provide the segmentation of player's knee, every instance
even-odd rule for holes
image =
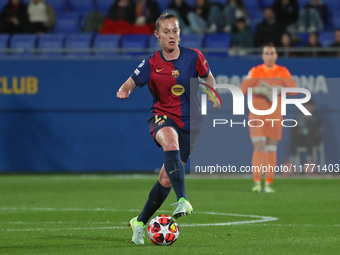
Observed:
[[[266,146],[264,142],[257,142],[253,143],[254,150],[257,151],[261,152],[265,152]]]
[[[268,152],[277,152],[277,146],[275,145],[266,145],[265,147],[265,151]]]
[[[162,146],[164,151],[166,151],[179,150],[179,146],[177,141],[175,140],[168,140],[170,141],[166,141]]]
[[[263,144],[257,144],[259,145],[254,145],[254,150],[262,152],[265,152],[265,145]]]
[[[266,144],[266,142],[265,144],[266,138],[264,137],[256,137],[252,138],[252,140],[253,146],[255,151],[265,152]]]
[[[164,187],[168,188],[172,186],[170,179],[166,176],[161,176],[163,177],[159,177],[159,183]]]

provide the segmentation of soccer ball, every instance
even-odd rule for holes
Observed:
[[[179,228],[177,223],[173,218],[168,215],[160,215],[151,220],[148,226],[147,231],[149,239],[155,244],[158,245],[170,245],[174,243],[177,239],[179,235]]]

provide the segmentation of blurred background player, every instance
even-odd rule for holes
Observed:
[[[301,112],[298,112],[294,119],[298,122],[298,125],[290,129],[290,140],[291,158],[290,163],[297,165],[297,149],[300,147],[304,147],[307,151],[306,164],[315,164],[317,163],[313,157],[313,148],[319,146],[323,139],[322,122],[321,118],[319,114],[315,109],[315,104],[313,100],[311,100],[304,104],[305,108],[313,115],[305,115]],[[305,173],[313,169],[305,169]]]
[[[261,186],[262,166],[271,167],[275,168],[277,160],[277,153],[276,155],[278,141],[282,139],[282,127],[281,122],[283,118],[281,114],[281,87],[297,87],[290,73],[287,68],[276,64],[276,61],[278,56],[275,47],[271,44],[263,47],[262,57],[264,64],[252,68],[249,72],[246,78],[241,85],[241,88],[244,94],[247,94],[248,88],[253,86],[253,105],[256,110],[267,110],[271,108],[272,102],[272,88],[276,86],[278,95],[278,102],[276,110],[271,115],[259,116],[250,112],[249,116],[249,120],[255,119],[249,123],[253,126],[262,126],[260,127],[249,127],[250,135],[254,149],[252,159],[254,185],[252,189],[253,192],[261,192]],[[264,191],[268,193],[274,193],[272,186],[275,171],[265,171],[265,184]],[[272,119],[277,121],[266,121],[266,119]]]
[[[151,135],[158,145],[164,149],[164,163],[159,174],[158,180],[149,193],[149,197],[140,215],[134,218],[130,222],[133,232],[132,242],[136,244],[144,244],[145,225],[151,217],[166,199],[172,186],[176,194],[178,200],[173,216],[174,218],[193,213],[193,208],[187,199],[185,183],[185,171],[184,166],[188,159],[198,137],[201,126],[201,122],[190,123],[190,113],[199,113],[200,109],[198,97],[198,86],[190,86],[190,78],[209,78],[213,87],[214,79],[204,55],[198,50],[189,48],[179,47],[179,40],[180,32],[178,19],[173,14],[162,13],[156,22],[156,29],[155,34],[162,49],[143,61],[117,92],[117,98],[128,99],[130,94],[137,86],[142,87],[147,84],[154,99],[154,104],[151,110],[151,117],[148,121]],[[193,95],[194,105],[190,108],[190,95]],[[214,107],[219,109],[220,105],[217,100]],[[214,101],[213,97],[208,100]]]

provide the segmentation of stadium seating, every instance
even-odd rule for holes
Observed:
[[[327,47],[335,41],[335,39],[334,32],[323,32],[319,34],[319,40],[322,45],[322,46]]]
[[[76,12],[81,12],[86,13],[91,11],[95,9],[94,0],[69,0],[69,4],[71,11]]]
[[[260,0],[261,6],[263,8],[272,7],[272,6],[275,1],[276,0]]]
[[[156,36],[154,35],[150,35],[148,40],[148,44],[150,48],[153,48],[154,52],[157,48],[157,50],[160,49],[160,45],[158,44],[158,40]]]
[[[99,11],[104,12],[102,13],[107,14],[109,9],[114,2],[114,0],[94,0],[96,1],[96,5]]]
[[[76,13],[63,13],[58,15],[57,14],[57,19],[56,24],[54,29],[54,33],[62,33],[69,34],[80,33],[79,23],[80,19],[80,15]]]
[[[340,16],[340,11],[336,11],[335,13],[335,11],[331,14],[333,14],[333,28],[336,29],[340,28],[340,18],[339,14]]]
[[[51,34],[39,36],[37,42],[37,48],[63,48],[66,40],[66,47],[71,44],[71,48],[91,48],[91,35],[81,35],[81,26],[87,12],[97,9],[106,14],[115,0],[46,0],[54,7],[57,13],[57,22]],[[152,52],[160,48],[157,38],[153,35],[149,36],[145,35],[131,35],[122,36],[118,35],[99,35],[95,37],[93,47],[101,49],[106,48],[120,48],[125,51],[125,55],[134,57],[144,56],[147,52],[146,48],[152,48]],[[201,48],[205,47],[210,48],[223,48],[228,49],[230,42],[230,34],[208,34],[204,35],[188,34],[182,34],[180,45],[184,47]],[[320,33],[319,40],[323,46],[327,46],[334,41],[333,29],[340,28],[340,0],[323,0],[329,6],[329,14],[325,32]],[[272,6],[274,0],[244,0],[245,5],[249,12],[250,22],[249,26],[254,34],[258,23],[263,22],[263,8]],[[9,35],[0,35],[0,49],[7,47],[7,42],[10,41],[10,47],[15,48],[35,48],[35,38],[15,35],[12,40]],[[97,52],[95,56],[109,57],[120,56],[123,54],[112,52]],[[158,2],[161,12],[166,9],[172,0],[153,0]],[[300,33],[301,42],[297,46],[306,46],[308,39],[308,33]],[[208,56],[228,56],[227,52],[218,53],[210,52]],[[210,0],[211,3],[216,3],[224,6],[227,0]],[[304,7],[310,0],[298,0],[300,7]],[[57,56],[63,55],[60,53],[45,53],[40,56]],[[77,56],[92,55],[88,53],[75,53],[66,55]],[[0,0],[0,10],[1,10],[8,0]],[[185,0],[190,6],[194,6],[196,0]],[[133,52],[137,48],[145,49],[145,52]],[[24,56],[33,55],[27,53],[19,53]],[[27,4],[30,0],[22,0]],[[0,52],[0,56],[5,54]]]
[[[94,41],[93,48],[98,49],[119,49],[120,45],[120,35],[97,35]],[[117,56],[121,55],[117,52],[97,52],[95,53],[97,56],[106,57],[111,57]]]
[[[299,42],[297,46],[306,46],[308,42],[309,33],[300,33],[298,34],[301,40],[300,44]]]
[[[91,48],[92,37],[94,36],[87,34],[80,34],[78,35],[68,35],[66,38],[66,40],[65,47],[71,49],[77,49],[81,50],[83,49],[87,49]],[[68,56],[75,57],[86,57],[90,56],[90,54],[87,50],[87,52],[71,52],[67,53]]]
[[[36,54],[32,52],[26,52],[27,49],[34,49],[36,45],[36,39],[37,39],[36,35],[17,35],[12,35],[10,47],[13,49],[17,49],[20,51],[16,52],[13,52],[12,55],[15,56],[21,56],[19,57],[26,56],[32,56]]]
[[[208,48],[213,48],[228,49],[230,45],[230,34],[208,34],[206,37],[205,43],[205,47]],[[211,57],[227,57],[229,53],[225,52],[211,52],[207,54],[207,55]]]
[[[311,1],[309,0],[298,0],[300,8],[300,9],[305,7],[305,5],[309,2]]]
[[[41,49],[61,49],[64,47],[65,35],[59,34],[47,34],[45,35],[41,35],[38,39],[38,48]],[[53,57],[62,56],[63,54],[61,51],[59,52],[44,52],[40,53],[40,56],[47,57]]]
[[[245,6],[248,11],[252,11],[261,10],[261,9],[260,5],[258,1],[250,0],[245,0],[243,1]]]
[[[203,43],[204,35],[196,34],[184,34],[180,36],[182,37],[181,38],[180,45],[184,47],[197,48],[199,49],[203,47]]]
[[[340,7],[335,8],[335,6],[332,8],[328,7],[328,12],[326,24],[325,29],[327,31],[333,31],[333,29],[340,28],[339,26],[338,28],[336,24],[334,24],[334,19],[337,19],[337,17],[340,17]],[[340,2],[339,0],[339,4],[340,6]]]
[[[249,25],[252,32],[255,32],[256,30],[257,25],[264,20],[264,16],[262,11],[249,11],[250,23]]]
[[[67,10],[67,0],[48,0],[47,2],[51,4],[54,8],[57,13],[59,13],[63,12]]]
[[[1,35],[0,36],[0,56],[4,56],[7,55],[7,52],[4,51],[8,49],[9,35],[7,34],[3,34]]]
[[[328,8],[328,9],[335,10],[333,9],[339,10],[340,8],[340,1],[338,0],[323,0],[323,2],[327,4]]]
[[[185,0],[185,1],[189,6],[194,7],[195,3],[196,0]]]
[[[150,36],[146,35],[142,35],[132,34],[128,34],[130,35],[125,35],[122,40],[122,49],[125,49],[125,54],[126,56],[135,57],[141,57],[146,56],[146,51],[144,52],[133,52],[132,49],[140,48],[145,49],[147,48],[148,38]]]
[[[159,7],[161,13],[165,11],[168,7],[171,2],[171,0],[154,0],[158,3]],[[96,0],[98,1],[100,0]]]
[[[223,6],[225,5],[227,1],[225,0],[210,0],[211,3],[215,3],[219,4]]]
[[[6,5],[7,1],[3,0],[0,0],[0,11],[2,11],[4,6]]]

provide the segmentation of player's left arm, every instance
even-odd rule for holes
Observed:
[[[214,108],[218,109],[218,108],[222,107],[221,106],[220,100],[216,97],[215,93],[208,88],[209,92],[215,97],[213,99],[209,94],[208,99],[208,100],[214,103],[213,109]],[[216,82],[214,77],[211,71],[210,70],[206,81],[209,86],[215,89],[215,86]]]
[[[287,87],[291,87],[296,88],[297,86],[291,74],[287,68],[284,68],[284,86]],[[290,92],[286,94],[290,95],[297,95],[297,93],[295,92]]]
[[[214,90],[216,82],[214,77],[211,71],[208,63],[201,51],[196,49],[192,49],[197,52],[198,56],[196,62],[196,66],[195,66],[197,74],[202,78],[204,79],[208,86],[212,87]],[[209,101],[214,102],[214,108],[219,108],[221,107],[221,103],[220,101],[212,90],[208,88],[209,93],[215,97],[213,98],[209,95],[208,97]]]

